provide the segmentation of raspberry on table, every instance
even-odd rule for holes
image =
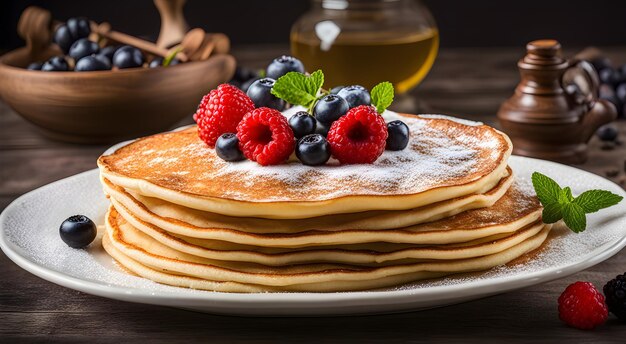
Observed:
[[[203,97],[194,116],[194,119],[198,125],[198,135],[207,145],[213,148],[219,136],[225,133],[234,133],[243,116],[254,109],[254,105],[251,99],[244,93],[234,86],[227,84],[222,84]]]
[[[269,108],[264,107],[253,110],[245,115],[237,127],[237,136],[239,140],[239,146],[244,155],[249,159],[257,162],[262,165],[275,165],[286,161],[294,150],[295,142],[295,136],[287,120],[279,111]]]
[[[626,273],[617,276],[609,282],[603,287],[603,291],[606,299],[606,303],[610,312],[614,314],[619,320],[626,322]]]
[[[327,135],[327,138],[331,148],[332,155],[343,164],[373,163],[385,151],[386,140],[388,136],[387,127],[385,121],[376,111],[374,107],[365,105],[361,105],[349,110],[347,114],[335,121],[332,125]]]
[[[604,296],[598,291],[592,283],[579,281],[568,286],[558,299],[559,318],[568,325],[581,329],[592,329],[599,325],[603,324],[608,318],[608,311]]]

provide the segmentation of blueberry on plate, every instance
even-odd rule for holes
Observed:
[[[95,71],[110,70],[111,66],[108,60],[105,56],[99,55],[89,55],[91,56],[86,56],[82,58],[77,62],[74,70],[78,72],[85,71]]]
[[[140,50],[134,47],[126,45],[121,47],[114,53],[112,62],[113,66],[114,66],[120,69],[133,68],[141,67],[143,64],[145,59],[144,56]]]
[[[350,108],[353,108],[360,105],[371,105],[371,98],[370,94],[367,89],[362,86],[358,85],[353,85],[342,88],[337,94],[339,96],[343,98],[347,101]]]
[[[296,138],[298,139],[315,132],[317,122],[308,112],[304,111],[300,111],[292,115],[289,119],[289,124],[293,131]]]
[[[386,150],[397,151],[405,149],[407,147],[409,140],[409,127],[403,122],[399,120],[395,120],[387,123],[388,137],[386,143]]]
[[[43,64],[41,70],[44,71],[67,71],[69,70],[69,66],[67,62],[64,57],[60,56],[56,56],[51,58]]]
[[[338,94],[340,90],[344,88],[346,86],[337,86],[333,88],[332,88],[329,93],[332,94]]]
[[[71,46],[75,40],[72,36],[69,29],[66,25],[60,25],[55,31],[53,37],[53,42],[59,46],[63,53],[67,54]]]
[[[120,47],[118,46],[107,46],[99,50],[98,56],[99,55],[104,56],[111,62],[113,59],[114,54],[117,50]]]
[[[32,62],[34,63],[30,63],[26,68],[28,70],[41,70],[43,63],[41,62]]]
[[[289,72],[295,72],[304,73],[305,71],[304,66],[301,61],[294,57],[290,56],[283,55],[273,60],[268,66],[266,70],[266,77],[276,80]]]
[[[89,20],[83,17],[75,17],[67,20],[66,25],[69,31],[72,36],[74,41],[79,39],[88,37],[91,32]]]
[[[286,104],[284,100],[277,97],[271,94],[271,90],[275,83],[275,79],[269,78],[264,78],[256,81],[251,84],[247,90],[246,93],[251,99],[255,105],[256,108],[263,107],[267,107],[275,109],[281,111],[285,108]]]
[[[73,43],[69,51],[69,56],[73,58],[76,62],[77,61],[86,56],[98,53],[99,49],[98,44],[85,38],[81,38]]]
[[[73,248],[82,248],[87,246],[95,239],[97,232],[97,227],[93,221],[84,215],[75,215],[66,219],[61,225],[59,231],[62,240],[69,246]]]
[[[224,133],[217,139],[215,147],[216,153],[220,158],[226,161],[230,162],[243,160],[245,158],[243,154],[239,148],[239,141],[235,133]]]
[[[607,125],[601,126],[596,132],[596,134],[600,140],[607,142],[611,142],[616,140],[619,134],[618,130],[615,126],[608,124]]]
[[[297,158],[305,165],[316,166],[325,164],[329,159],[331,155],[330,150],[330,146],[325,137],[319,134],[311,134],[303,137],[298,141],[295,150]]]
[[[337,95],[330,94],[321,98],[315,105],[313,111],[313,115],[318,121],[328,125],[341,117],[346,114],[349,109],[348,103],[341,97]]]

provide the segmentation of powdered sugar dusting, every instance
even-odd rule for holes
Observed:
[[[439,115],[436,120],[422,118],[418,116],[403,116],[386,110],[383,115],[386,121],[400,119],[408,125],[411,133],[409,146],[403,151],[386,151],[372,164],[342,165],[331,159],[326,165],[313,167],[301,164],[294,157],[287,163],[274,166],[261,166],[254,161],[226,162],[216,156],[214,149],[210,148],[198,138],[193,128],[173,133],[168,133],[141,140],[116,153],[112,163],[116,172],[126,176],[143,179],[164,187],[190,193],[236,200],[260,202],[293,201],[317,201],[357,195],[404,195],[420,193],[434,188],[469,183],[489,174],[503,162],[509,147],[503,137],[496,131],[473,122],[471,126],[465,126],[466,122]],[[282,114],[288,117],[300,108],[293,108]]]

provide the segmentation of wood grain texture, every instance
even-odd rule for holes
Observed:
[[[572,276],[540,285],[467,303],[419,312],[380,316],[332,318],[244,318],[217,316],[161,307],[120,302],[93,296],[61,287],[38,278],[23,270],[9,260],[4,254],[0,256],[0,342],[27,341],[124,342],[147,339],[150,343],[194,341],[209,341],[213,343],[338,342],[360,343],[369,342],[391,343],[436,340],[451,342],[490,341],[527,342],[533,340],[544,342],[621,342],[626,336],[626,324],[619,324],[612,316],[608,324],[590,333],[565,327],[558,319],[555,299],[568,284],[577,280],[588,280],[601,287],[608,279],[626,271],[626,249],[605,262]],[[523,49],[443,50],[432,72],[414,93],[433,111],[447,113],[493,123],[499,104],[510,95],[518,81],[515,62],[524,53]],[[0,102],[0,209],[25,192],[58,179],[95,167],[95,160],[106,146],[78,146],[52,142],[38,135],[37,130]],[[611,178],[616,182],[625,178],[626,144],[611,150],[601,150],[602,144],[595,138],[591,140],[589,161],[579,167],[604,176],[607,171],[618,170],[618,175]],[[286,51],[282,46],[239,50],[235,52],[240,62],[247,66],[262,67],[274,56]],[[626,62],[626,49],[613,49],[608,51],[615,60]],[[622,140],[626,139],[626,121],[619,124]],[[176,125],[190,122],[189,118]]]

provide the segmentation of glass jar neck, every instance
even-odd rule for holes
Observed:
[[[354,10],[365,11],[369,10],[373,11],[396,7],[410,0],[312,0],[313,6],[327,10]]]

